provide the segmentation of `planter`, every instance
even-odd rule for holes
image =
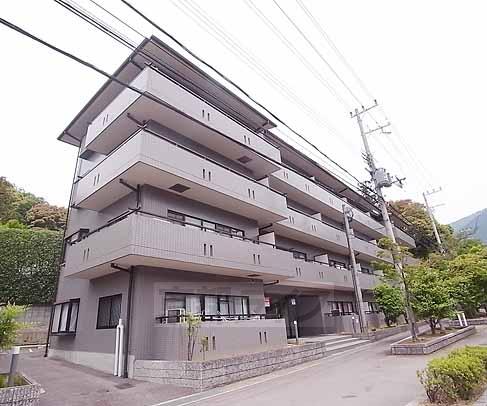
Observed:
[[[391,353],[394,355],[424,355],[432,353],[451,344],[476,333],[476,330],[474,326],[469,326],[464,328],[437,338],[432,339],[426,342],[420,342],[416,343],[408,342],[412,337],[409,337],[395,343],[391,344]]]
[[[21,378],[25,381],[24,385],[5,388],[0,388],[0,406],[31,406],[38,405],[40,396],[42,392],[42,386],[30,378],[22,374],[19,374]]]

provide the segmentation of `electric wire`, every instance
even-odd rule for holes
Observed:
[[[247,66],[252,70],[265,79],[267,83],[272,83],[274,87],[285,97],[293,102],[299,107],[316,123],[320,126],[326,127],[331,133],[336,135],[341,142],[345,142],[350,149],[354,150],[353,146],[348,139],[341,134],[321,114],[317,112],[307,103],[300,98],[283,79],[278,79],[274,73],[265,67],[263,63],[253,54],[247,50],[235,39],[226,34],[222,28],[203,11],[200,7],[189,1],[172,1],[173,5],[194,21],[224,46],[229,51],[235,55]]]
[[[140,17],[169,38],[199,62],[215,73],[220,77],[230,84],[249,99],[253,103],[268,113],[272,118],[280,123],[284,126],[291,132],[308,144],[311,148],[315,150],[324,158],[329,161],[356,181],[358,185],[362,185],[368,189],[373,193],[375,192],[362,183],[359,179],[345,168],[322,151],[313,143],[293,128],[282,119],[255,99],[247,92],[221,72],[198,56],[173,36],[165,30],[126,0],[119,0],[136,13]],[[355,191],[359,193],[356,189],[356,187],[346,183]]]

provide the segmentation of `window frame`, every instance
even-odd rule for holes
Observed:
[[[221,317],[238,315],[245,316],[250,316],[250,297],[241,295],[225,295],[197,293],[188,293],[176,292],[170,291],[172,292],[165,292],[164,301],[164,315],[167,315],[168,308],[167,305],[168,300],[168,296],[172,295],[176,295],[185,296],[185,310],[188,306],[187,297],[192,296],[198,296],[200,299],[201,306],[200,304],[201,311],[200,315],[204,318],[204,316],[217,316],[217,314],[206,314],[206,297],[216,297],[217,308],[217,312],[221,312],[221,303],[227,303],[229,309],[229,313],[225,314],[220,313]],[[245,307],[242,303],[242,312],[246,309],[246,313],[230,313],[231,305],[233,298],[240,298],[242,302],[245,301],[246,305]],[[172,300],[170,297],[169,301]]]
[[[74,298],[63,302],[55,303],[52,308],[52,320],[49,333],[50,335],[59,336],[71,336],[76,335],[78,323],[80,302],[80,298]],[[76,321],[73,332],[70,330],[73,307],[73,304],[77,304],[76,317]],[[67,304],[68,308],[65,325],[65,329],[61,331],[61,325],[63,320],[62,316],[63,308]],[[59,319],[57,323],[57,331],[53,331],[54,323],[55,312],[58,305],[60,308],[60,312]]]
[[[112,311],[113,299],[116,298],[120,297],[120,314],[119,318],[121,317],[122,311],[122,303],[123,297],[122,292],[118,294],[111,295],[100,297],[99,296],[97,314],[96,329],[99,330],[114,329],[117,327],[118,323],[118,318],[116,321],[114,325],[110,324],[112,317]],[[103,300],[108,300],[106,299],[110,299],[110,305],[108,321],[108,325],[106,326],[100,326],[100,302]]]
[[[245,238],[245,231],[228,225],[197,217],[180,212],[174,210],[168,209],[167,214],[168,219],[176,223],[184,226],[188,226],[199,227],[204,230],[217,232],[217,233],[234,237],[241,238]],[[188,220],[197,220],[197,222],[192,222]]]

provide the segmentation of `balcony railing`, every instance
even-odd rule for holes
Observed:
[[[199,318],[202,322],[215,321],[232,321],[253,320],[276,319],[281,319],[280,315],[268,314],[198,314],[194,316]],[[156,321],[162,324],[171,323],[178,323],[185,322],[188,316],[184,314],[179,315],[163,316],[156,316]]]

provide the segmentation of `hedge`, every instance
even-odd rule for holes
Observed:
[[[447,404],[455,402],[459,400],[470,400],[477,389],[485,384],[487,376],[487,347],[466,347],[462,349],[453,351],[448,356],[431,360],[425,369],[418,372],[419,379],[424,387],[429,400],[433,403],[442,404]]]
[[[62,243],[62,232],[37,229],[20,229],[0,227],[0,304],[4,304],[9,302],[21,305],[51,303],[54,299],[59,261]]]

